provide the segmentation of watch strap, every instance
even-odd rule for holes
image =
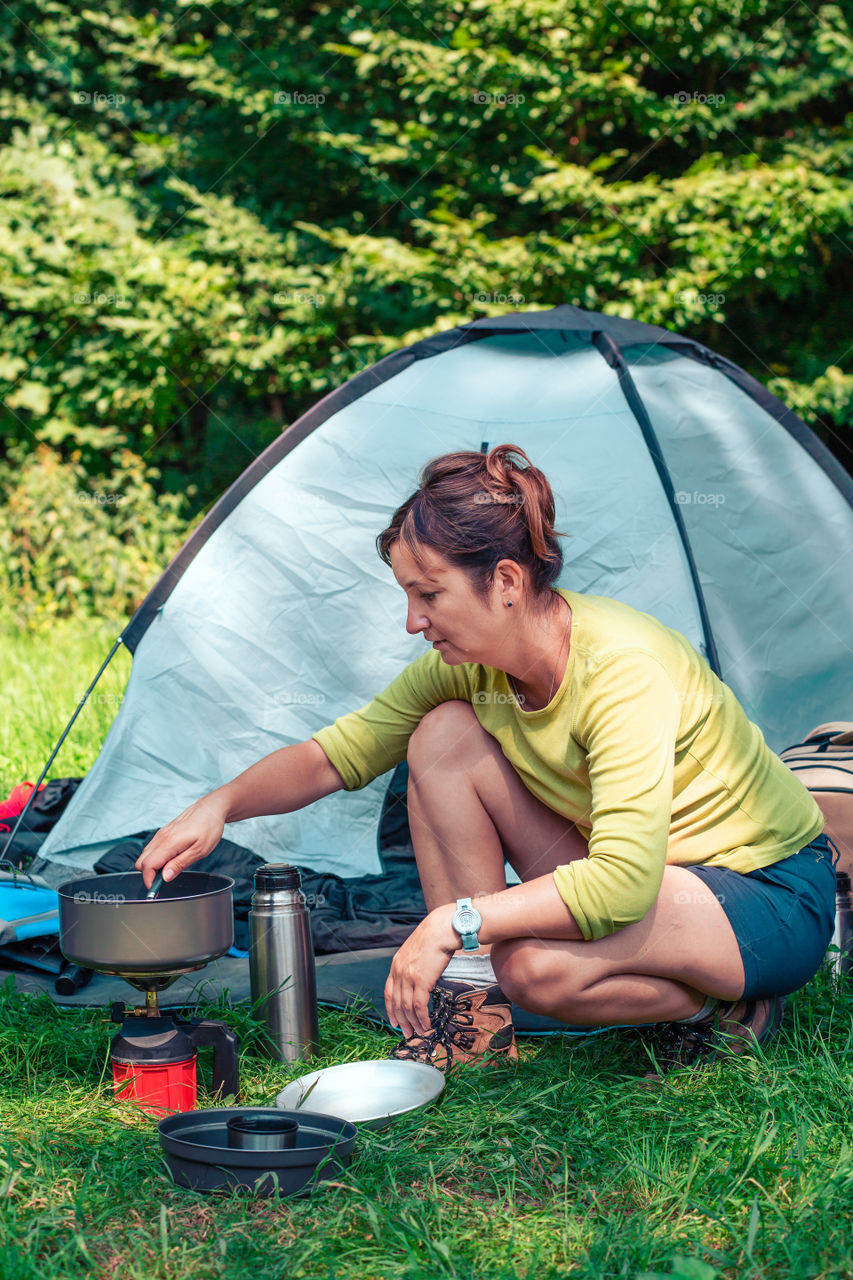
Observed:
[[[479,945],[478,935],[477,931],[472,931],[464,933],[459,930],[462,943],[464,951],[473,951],[478,949]],[[457,912],[464,910],[474,910],[470,897],[457,899],[456,906]]]

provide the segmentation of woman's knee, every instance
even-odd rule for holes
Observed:
[[[424,716],[410,738],[407,753],[410,775],[427,767],[432,768],[437,764],[458,766],[460,754],[469,752],[474,745],[482,749],[481,738],[487,738],[470,704],[456,699],[439,704]]]
[[[523,1004],[524,994],[542,988],[550,967],[549,960],[533,939],[515,938],[493,943],[491,949],[492,966],[498,982],[505,994],[519,1004]]]
[[[493,969],[502,991],[514,1004],[531,1012],[565,1021],[583,1023],[588,1022],[600,1003],[591,989],[588,967],[576,964],[570,956],[557,957],[549,948],[538,945],[535,939],[510,939],[493,944],[491,950]]]

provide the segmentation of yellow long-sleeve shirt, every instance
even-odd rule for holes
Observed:
[[[587,940],[600,938],[642,918],[657,897],[666,863],[721,865],[743,873],[774,863],[798,851],[824,829],[824,816],[810,793],[770,748],[733,693],[683,635],[648,615],[614,599],[561,590],[572,610],[570,650],[564,679],[547,707],[526,713],[518,707],[505,672],[477,664],[448,667],[436,650],[424,653],[369,703],[313,734],[349,789],[358,789],[405,759],[409,738],[423,716],[439,703],[456,698],[470,703],[482,727],[495,739],[529,791],[552,809],[576,823],[588,839],[589,855],[554,870],[555,884]]]

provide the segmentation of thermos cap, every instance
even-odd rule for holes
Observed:
[[[273,892],[283,890],[298,890],[301,886],[301,873],[298,867],[287,864],[273,864],[269,863],[255,871],[254,878],[254,886],[258,891]]]
[[[844,893],[850,893],[851,889],[851,882],[849,874],[839,870],[836,874],[836,882],[837,892]]]

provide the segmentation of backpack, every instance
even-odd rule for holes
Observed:
[[[838,847],[840,857],[836,870],[845,872],[853,878],[853,722],[833,722],[818,726],[809,733],[804,741],[787,748],[778,755],[807,788],[824,814],[826,821],[824,832]]]

